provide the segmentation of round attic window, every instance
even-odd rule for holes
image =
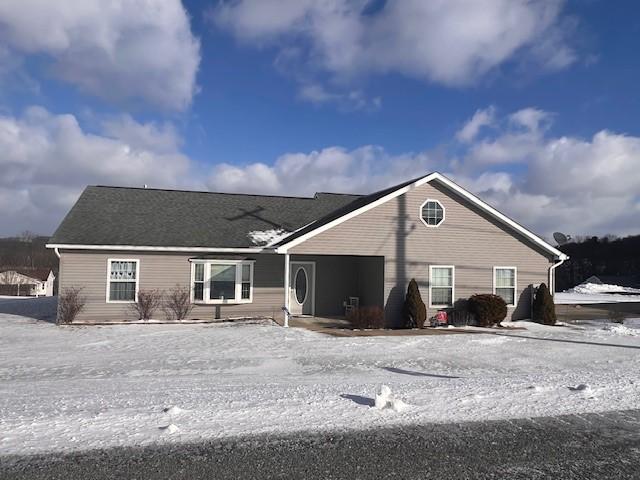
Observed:
[[[444,208],[440,202],[436,200],[428,200],[421,206],[421,218],[424,223],[430,227],[436,227],[440,225],[444,220],[445,216],[445,212]]]

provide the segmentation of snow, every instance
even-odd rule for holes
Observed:
[[[375,398],[374,407],[380,410],[387,409],[391,409],[397,412],[400,412],[406,409],[408,405],[394,395],[390,388],[386,385],[382,385],[378,391]]]
[[[267,324],[198,324],[58,327],[51,323],[0,313],[0,454],[70,451],[115,446],[189,442],[249,434],[358,429],[438,422],[475,421],[640,408],[640,337],[603,328],[603,322],[554,327],[517,322],[527,330],[501,330],[494,333],[383,337],[335,337],[297,328],[288,329]],[[376,391],[386,397],[385,408],[376,408]],[[638,322],[621,325],[637,332]]]
[[[248,237],[254,245],[266,246],[275,243],[286,236],[290,233],[283,229],[271,229],[263,231],[252,231],[248,233]]]
[[[592,304],[605,303],[640,302],[640,289],[636,289],[617,285],[586,282],[571,289],[555,294],[554,298],[555,304]]]

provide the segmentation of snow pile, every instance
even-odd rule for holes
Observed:
[[[640,336],[640,329],[621,324],[617,324],[613,323],[614,324],[607,324],[603,326],[603,330],[616,334],[620,335],[635,336]]]
[[[391,409],[397,412],[400,412],[406,409],[407,404],[400,399],[395,397],[390,388],[386,385],[382,385],[376,394],[375,401],[375,408],[380,410],[387,409]]]
[[[248,237],[254,245],[266,246],[275,243],[280,240],[286,236],[290,233],[283,229],[273,229],[262,231],[252,231],[248,233]]]
[[[554,300],[556,304],[586,304],[609,303],[632,302],[640,302],[640,289],[625,287],[618,285],[588,282],[588,281],[577,286],[560,293],[555,293]]]
[[[159,429],[163,431],[163,433],[169,434],[170,435],[178,432],[181,430],[174,424],[170,424],[168,425],[159,427]]]
[[[165,413],[172,416],[177,415],[178,415],[184,411],[180,408],[176,406],[171,406],[173,407],[164,408],[163,411]]]
[[[575,293],[588,295],[593,294],[620,293],[636,293],[640,294],[640,289],[636,289],[628,287],[625,287],[618,285],[598,283],[583,283],[573,288],[565,291],[568,293]]]

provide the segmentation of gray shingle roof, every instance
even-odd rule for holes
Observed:
[[[156,246],[171,247],[200,247],[239,248],[256,246],[248,236],[249,232],[282,229],[291,232],[308,224],[358,199],[359,195],[319,193],[312,198],[200,192],[99,186],[88,186],[50,239],[50,244]]]

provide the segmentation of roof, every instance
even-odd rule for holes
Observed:
[[[311,237],[423,184],[434,181],[468,201],[513,231],[563,261],[569,257],[532,232],[500,212],[438,172],[434,172],[364,196],[346,194],[318,193],[313,197],[295,197],[98,186],[87,187],[50,240],[48,246],[64,248],[121,249],[128,246],[142,250],[180,250],[225,251],[244,250],[261,251],[266,248],[282,253]]]
[[[0,271],[0,273],[9,272],[13,271],[24,276],[41,281],[46,281],[48,278],[52,270],[48,268],[19,268],[6,268]]]
[[[88,186],[84,191],[49,241],[49,245],[180,247],[241,248],[257,247],[248,233],[280,230],[291,232],[350,203],[360,196],[345,194],[319,193],[312,197],[293,197],[136,188],[101,186]]]

